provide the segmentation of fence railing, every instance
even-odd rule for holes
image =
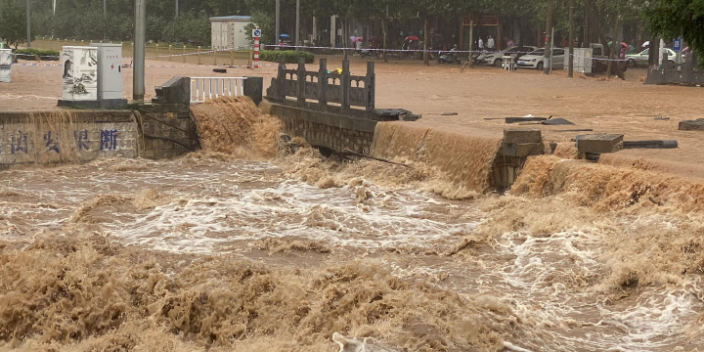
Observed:
[[[220,49],[214,50],[209,47],[196,47],[178,46],[163,44],[149,44],[145,45],[145,59],[152,60],[167,61],[176,63],[206,65],[246,65],[251,66],[253,57],[253,50],[229,49]],[[31,42],[33,48],[61,51],[63,46],[87,46],[92,42],[98,42],[122,44],[122,58],[133,58],[134,50],[133,42],[107,41],[85,41],[53,39],[37,39]]]
[[[190,103],[202,103],[209,99],[225,96],[240,96],[244,95],[244,81],[248,78],[244,77],[190,77],[191,81],[190,94],[191,94]]]
[[[289,97],[296,98],[298,104],[303,105],[308,100],[316,100],[320,108],[327,109],[330,103],[338,104],[343,112],[351,112],[350,107],[360,107],[367,113],[372,113],[375,109],[375,83],[374,62],[367,62],[367,74],[363,76],[350,75],[349,60],[343,60],[341,72],[334,71],[330,73],[327,69],[327,59],[319,59],[319,71],[306,71],[304,58],[300,58],[297,69],[287,69],[282,57],[278,67],[277,77],[272,79],[272,83],[267,90],[267,97],[278,100],[285,100]]]

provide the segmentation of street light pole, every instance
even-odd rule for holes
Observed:
[[[175,18],[178,18],[179,16],[179,4],[178,0],[175,0]]]
[[[134,41],[133,52],[133,99],[135,103],[144,103],[145,87],[144,79],[145,71],[145,46],[146,0],[135,0],[135,10]]]
[[[106,38],[106,33],[105,28],[107,25],[107,21],[106,4],[107,0],[103,0],[103,38],[104,40],[108,38]]]
[[[276,0],[276,5],[275,22],[276,20],[275,27],[275,47],[277,51],[279,47],[280,29],[280,0]]]
[[[296,51],[300,50],[299,46],[300,46],[299,42],[300,24],[300,0],[296,0],[296,28],[295,39]]]
[[[26,21],[27,41],[27,48],[31,48],[31,39],[30,20],[30,0],[26,0]]]

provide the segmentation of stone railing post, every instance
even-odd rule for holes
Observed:
[[[367,112],[373,112],[375,108],[375,81],[374,62],[367,62],[367,73],[365,81],[365,87],[366,109]]]
[[[299,57],[297,72],[297,101],[299,105],[303,105],[306,99],[305,94],[306,75],[305,72],[305,57]]]
[[[280,99],[285,100],[286,96],[286,87],[287,87],[285,70],[286,70],[285,58],[282,55],[279,60],[277,79],[277,98]]]
[[[326,95],[327,87],[327,59],[319,59],[319,63],[318,84],[318,100],[320,108],[327,111],[327,99]]]
[[[342,108],[343,112],[347,112],[350,107],[349,99],[350,83],[349,60],[343,60],[342,65],[342,75],[341,79],[342,93]]]

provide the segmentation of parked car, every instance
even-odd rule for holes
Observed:
[[[626,54],[626,58],[628,66],[635,67],[640,63],[648,64],[649,58],[649,49],[646,49],[639,53]],[[666,48],[668,55],[668,61],[671,65],[675,65],[676,53],[673,49]],[[687,56],[683,54],[683,60]]]
[[[545,50],[544,48],[540,48],[520,58],[517,63],[517,67],[522,68],[531,68],[541,70],[544,68],[544,56]],[[562,48],[553,48],[552,51],[553,56],[552,63],[552,69],[560,69],[563,67],[564,63],[565,50]]]
[[[515,54],[519,58],[527,53],[534,51],[537,48],[533,46],[523,46],[523,50],[518,46],[513,46],[515,47],[508,48],[502,51],[493,53],[486,54],[484,57],[484,63],[489,65],[498,66],[500,67],[502,63],[502,58],[505,54],[509,56]]]

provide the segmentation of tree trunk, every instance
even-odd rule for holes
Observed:
[[[425,65],[429,65],[429,51],[428,53],[429,41],[428,31],[429,25],[429,21],[427,16],[425,16],[424,23],[424,31],[423,60]]]
[[[385,63],[388,62],[387,53],[386,48],[387,50],[387,35],[386,18],[382,18],[381,21],[382,30],[383,42],[383,60]]]
[[[550,61],[550,57],[552,53],[552,39],[551,35],[552,27],[552,0],[548,0],[547,5],[547,10],[546,29],[545,34],[546,40],[544,53],[543,72],[545,74],[549,74],[551,65]]]
[[[470,15],[470,19],[469,40],[469,68],[473,67],[473,39],[473,26],[474,28],[473,22],[473,18],[471,14]]]
[[[348,35],[347,22],[347,18],[345,17],[341,17],[341,23],[343,31],[343,36],[342,40],[343,46],[343,56],[344,60],[348,60],[347,44],[349,39],[347,33]]]
[[[606,50],[606,55],[610,55],[611,50],[607,44],[608,43],[599,23],[592,10],[591,4],[591,0],[583,0],[586,12],[589,18],[590,24],[595,25],[601,41],[603,42],[604,47]],[[622,79],[625,79],[623,73],[617,64],[616,69],[617,76]]]
[[[660,38],[656,36],[651,36],[650,40],[649,55],[649,75],[651,71],[657,71],[659,64],[659,54],[660,50],[659,46],[660,42]]]
[[[615,56],[617,40],[617,35],[620,23],[620,11],[617,11],[616,21],[613,32],[614,34],[614,38],[612,39],[612,43],[609,49],[609,60],[607,66],[607,78],[611,78],[611,72],[614,56]],[[615,65],[618,67],[618,64]]]
[[[569,42],[568,73],[568,77],[573,78],[574,68],[574,39],[573,34],[574,28],[573,30],[574,24],[573,26],[574,18],[573,20],[574,14],[574,0],[570,0],[569,17]]]

